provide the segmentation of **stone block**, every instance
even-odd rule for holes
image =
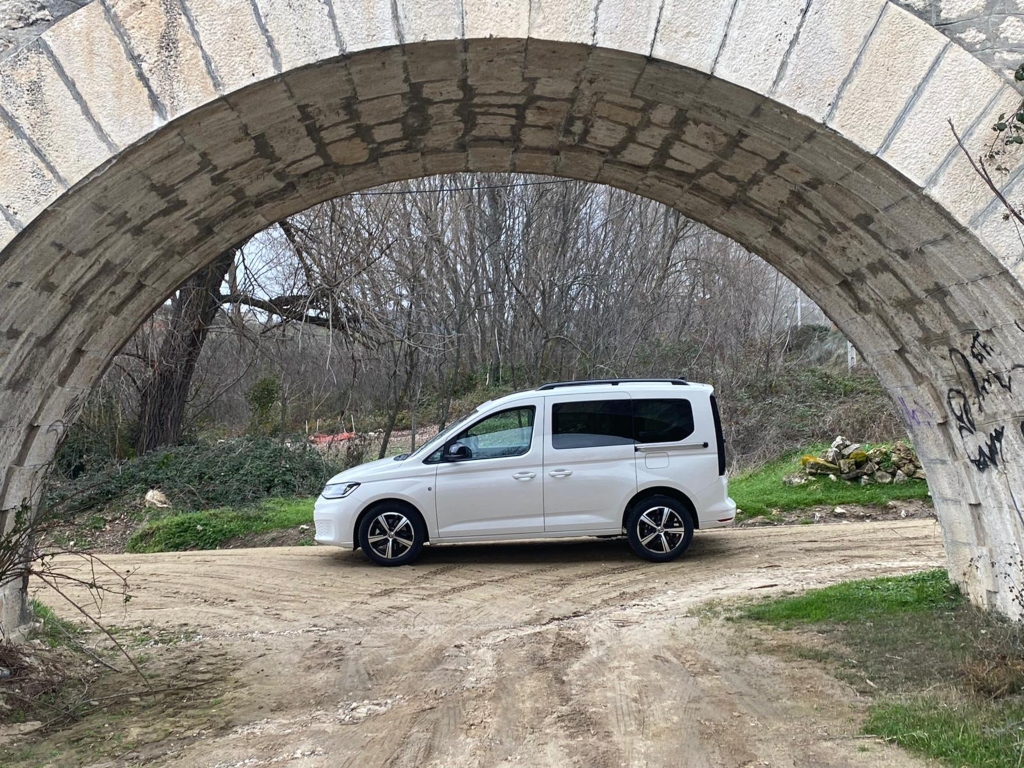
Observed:
[[[530,26],[529,37],[537,39],[592,44],[594,39],[595,13],[598,0],[531,0],[530,9]]]
[[[18,123],[68,185],[74,184],[109,157],[111,153],[101,137],[102,132],[90,122],[83,112],[83,107],[64,83],[40,44],[36,44],[20,51],[5,61],[0,77],[0,103]]]
[[[6,509],[15,508],[23,504],[31,505],[38,499],[42,489],[46,473],[46,467],[37,466],[27,467],[15,465],[6,467],[6,475],[0,473],[0,501]]]
[[[418,152],[407,152],[391,155],[384,155],[379,158],[378,163],[385,178],[400,180],[423,177],[423,156]]]
[[[647,60],[636,55],[607,49],[594,49],[588,59],[585,76],[579,87],[580,92],[627,99],[633,98],[633,89],[647,65]]]
[[[424,173],[432,175],[458,173],[467,172],[468,168],[468,155],[464,152],[447,152],[428,153],[423,155],[423,165]]]
[[[1004,266],[1011,268],[1019,262],[1022,250],[1020,225],[1010,216],[1000,201],[993,199],[975,218],[971,225],[971,230],[992,253],[996,255]],[[1024,192],[1024,173],[1020,173],[1003,190],[1008,200],[1019,200]]]
[[[715,75],[761,94],[767,93],[771,88],[799,25],[806,0],[778,0],[768,4],[760,0],[737,0],[728,29],[725,34],[725,41],[713,70]]]
[[[981,115],[983,109],[1002,89],[1003,81],[985,65],[956,45],[950,44],[946,49],[937,67],[927,79],[901,123],[897,125],[880,156],[917,184],[924,185],[956,144],[947,121],[965,130]],[[928,131],[929,140],[922,141],[922,131]]]
[[[432,124],[426,132],[421,136],[421,143],[424,150],[449,150],[462,143],[466,127],[462,122],[456,121]]]
[[[509,145],[495,144],[478,144],[469,146],[467,153],[469,170],[473,172],[507,172],[512,165],[513,148]]]
[[[654,40],[662,5],[662,0],[601,0],[597,7],[595,34],[594,41],[597,46],[649,56],[654,46]]]
[[[461,4],[461,0],[397,0],[397,4],[400,29],[405,43],[414,43],[429,40],[446,40],[463,38]]]
[[[200,42],[207,54],[220,83],[220,91],[226,93],[236,90],[244,86],[274,76],[276,69],[273,55],[255,14],[253,4],[244,0],[188,0]]]
[[[740,149],[735,149],[729,154],[728,158],[718,169],[718,173],[736,181],[747,182],[767,167],[768,161],[759,155]]]
[[[967,225],[994,200],[994,194],[959,147],[954,146],[938,171],[930,178],[926,191],[931,198],[939,202],[962,223]],[[1013,88],[1005,84],[993,102],[975,121],[973,125],[960,125],[957,129],[971,158],[976,161],[987,153],[988,148],[997,137],[992,129],[1001,114],[1013,116],[1021,101],[1021,95]],[[1010,169],[1010,173],[1021,167],[1023,158],[1019,152],[1010,151],[1000,158],[1000,163]],[[995,182],[1005,182],[1010,176],[994,170],[996,164],[986,161]],[[949,133],[949,126],[945,124],[943,133]]]
[[[629,131],[628,127],[599,118],[591,121],[585,137],[584,143],[589,146],[601,148],[606,150],[616,146],[625,139]]]
[[[403,123],[397,122],[374,126],[371,132],[374,142],[380,143],[396,141],[404,136],[404,127]]]
[[[62,188],[25,142],[15,135],[7,125],[0,120],[0,203],[13,218],[25,225],[32,221],[49,203],[56,199]]]
[[[855,194],[876,210],[883,210],[910,195],[896,171],[882,161],[875,159],[870,159],[841,177],[840,182],[845,189]]]
[[[646,172],[643,168],[632,167],[609,160],[602,165],[597,177],[597,182],[635,193],[644,180]]]
[[[348,69],[358,98],[367,99],[399,93],[408,92],[408,81],[405,58],[400,48],[390,48],[360,54],[348,62]]]
[[[346,52],[353,53],[369,49],[397,45],[399,41],[398,30],[392,7],[392,0],[326,0],[332,4],[336,21]]]
[[[145,84],[137,72],[113,26],[108,20],[101,4],[97,2],[86,6],[43,35],[43,39],[49,46],[85,101],[92,115],[115,144],[120,147],[128,146],[157,128],[162,122]]]
[[[576,78],[575,73],[583,69],[589,58],[591,51],[588,45],[578,44],[573,45],[537,39],[530,39],[527,46],[526,63],[524,74],[528,79],[545,79],[562,84],[571,84],[570,90],[554,98],[559,98],[569,94],[575,89]]]
[[[435,87],[447,85],[458,87],[463,74],[464,58],[463,43],[457,41],[449,42],[411,45],[404,48],[409,82],[429,84],[436,80]],[[474,46],[468,46],[471,52]]]
[[[665,0],[652,54],[654,58],[707,73],[711,72],[722,43],[733,7],[733,0]]]
[[[285,71],[337,56],[342,52],[343,41],[332,17],[333,7],[329,5],[330,0],[259,0],[259,7],[266,27],[280,58],[281,69]]]
[[[467,40],[478,38],[525,38],[529,35],[530,17],[530,0],[462,0],[464,19],[464,33]]]
[[[633,143],[626,146],[618,155],[616,159],[621,162],[645,168],[649,167],[652,163],[656,154],[653,149]]]
[[[889,4],[862,53],[860,61],[853,71],[845,88],[840,93],[827,123],[861,147],[872,153],[880,149],[947,42],[941,34],[923,29],[921,23],[909,13]],[[940,128],[933,125],[928,128],[930,134]]]
[[[520,173],[552,175],[557,171],[558,155],[552,152],[541,152],[526,150],[519,150],[513,156],[513,172]]]
[[[604,159],[602,154],[581,148],[571,147],[565,147],[561,153],[557,169],[557,175],[563,175],[567,177],[587,181],[594,181],[597,177]]]
[[[852,68],[861,49],[888,0],[870,0],[852,3],[847,0],[813,0],[809,6],[795,43],[783,61],[776,87],[772,92],[773,97],[785,104],[817,120],[823,120],[831,109],[842,84]]]
[[[6,217],[12,215],[5,210],[0,211],[0,251],[14,238],[18,231],[12,223]]]
[[[165,109],[169,119],[201,106],[217,96],[217,91],[204,58],[204,54],[190,28],[181,6],[175,3],[157,3],[144,0],[109,0],[108,5],[122,26],[139,66]]]
[[[513,93],[521,93],[525,87],[523,72],[525,61],[526,42],[522,40],[476,41],[467,47],[466,61],[468,82],[479,92],[486,92],[488,84],[496,85],[502,91]],[[460,72],[453,79],[459,79]]]

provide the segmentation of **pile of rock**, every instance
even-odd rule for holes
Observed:
[[[926,480],[926,475],[913,448],[901,440],[890,446],[882,446],[865,450],[863,446],[839,436],[826,451],[819,456],[805,456],[800,460],[807,476],[824,475],[833,480],[841,479],[866,485],[874,483],[882,484],[903,483],[911,479]]]

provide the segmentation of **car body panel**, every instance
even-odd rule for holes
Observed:
[[[622,519],[633,498],[647,490],[666,489],[691,501],[700,529],[731,526],[737,508],[727,492],[727,476],[719,475],[716,434],[710,407],[712,387],[700,384],[674,385],[665,383],[625,382],[620,386],[586,384],[516,393],[485,403],[456,426],[403,460],[383,459],[352,468],[333,477],[328,484],[360,483],[348,497],[337,499],[319,498],[315,504],[316,542],[345,547],[356,547],[356,527],[361,514],[376,503],[398,500],[422,512],[430,542],[504,541],[622,533]],[[675,444],[554,447],[552,409],[555,404],[599,400],[625,400],[689,398],[693,412],[693,433]],[[440,461],[441,449],[457,435],[500,411],[523,405],[536,406],[531,446],[525,455],[485,458],[478,461]],[[482,443],[466,442],[480,453]]]

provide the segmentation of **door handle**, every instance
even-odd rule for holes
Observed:
[[[513,474],[513,478],[520,481],[533,479],[536,475],[536,473],[528,471],[524,471]]]
[[[558,469],[550,472],[549,475],[554,478],[563,478],[568,477],[572,475],[572,470]]]

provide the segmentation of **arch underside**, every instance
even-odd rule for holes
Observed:
[[[139,324],[191,275],[228,247],[281,219],[327,199],[393,181],[455,171],[537,173],[609,184],[664,203],[736,240],[771,263],[816,301],[857,346],[899,406],[920,452],[943,525],[953,574],[978,601],[1019,616],[1023,610],[999,584],[1021,580],[1014,568],[1024,544],[1024,403],[1011,381],[1024,361],[1024,290],[999,259],[915,183],[829,128],[771,99],[707,74],[633,54],[580,44],[518,39],[481,39],[410,44],[362,52],[291,71],[222,97],[171,122],[73,186],[37,217],[0,254],[0,468],[0,506],[8,508],[36,497],[44,468],[98,377]]]

